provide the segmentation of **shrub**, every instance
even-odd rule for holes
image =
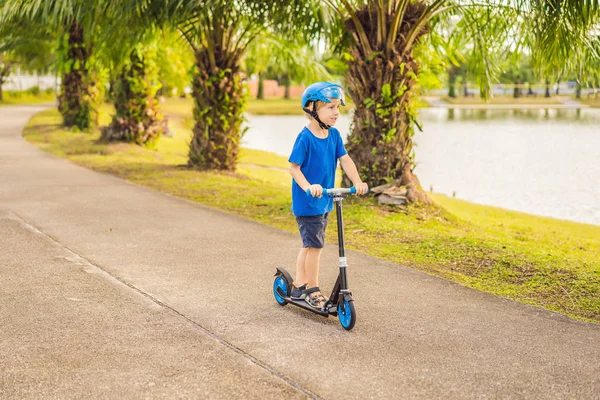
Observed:
[[[40,94],[40,90],[39,86],[36,85],[26,90],[27,93],[32,95],[37,96]]]

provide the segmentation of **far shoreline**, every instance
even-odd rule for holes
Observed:
[[[458,109],[524,109],[522,108],[531,109],[583,109],[592,108],[591,106],[583,104],[572,105],[570,104],[453,104],[447,103],[449,104],[430,105],[422,108],[435,108]]]
[[[571,98],[556,98],[552,100],[554,101],[522,103],[517,100],[512,101],[509,99],[501,99],[501,103],[483,102],[475,102],[458,98],[456,100],[438,96],[424,96],[420,97],[425,104],[424,108],[470,109],[581,109],[594,108],[594,105],[586,104]]]

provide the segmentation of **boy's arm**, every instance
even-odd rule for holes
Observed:
[[[344,172],[352,182],[356,189],[358,195],[366,194],[368,189],[368,185],[362,181],[360,177],[355,164],[348,154],[340,157],[340,164]]]
[[[320,184],[311,185],[307,180],[303,173],[302,173],[300,165],[294,163],[290,163],[290,173],[295,181],[300,187],[304,191],[310,188],[312,196],[321,197],[322,195],[322,188]]]

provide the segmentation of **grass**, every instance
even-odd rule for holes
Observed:
[[[248,100],[247,112],[256,115],[304,115],[304,112],[301,108],[301,98],[293,98],[289,99],[277,98],[269,98],[262,100],[257,100],[255,97]],[[340,111],[346,111],[348,110],[343,110],[344,106]]]
[[[42,92],[37,95],[35,95],[25,92],[13,92],[7,91],[3,93],[3,99],[0,103],[0,106],[7,105],[29,104],[44,103],[50,103],[56,101],[56,95],[53,93]]]
[[[583,94],[581,99],[575,99],[578,101],[584,104],[586,104],[594,108],[600,108],[600,97],[599,95],[596,99],[594,95],[593,95],[589,97]]]
[[[262,100],[258,100],[255,98],[250,98],[247,105],[246,112],[255,115],[305,115],[300,105],[302,99],[298,98],[285,99],[283,98],[269,98]],[[177,117],[191,116],[193,107],[193,99],[189,98],[167,98],[165,102],[161,105],[163,111],[167,114]],[[354,107],[349,99],[347,99],[348,105],[340,108],[341,114],[346,114]]]
[[[476,105],[480,104],[501,105],[528,104],[526,105],[536,104],[545,105],[543,104],[556,105],[563,104],[555,97],[546,98],[543,96],[535,96],[537,97],[526,96],[516,99],[511,96],[495,96],[491,98],[486,102],[478,96],[466,97],[460,96],[453,98],[446,96],[441,99],[451,104],[464,105]]]
[[[436,206],[410,206],[406,211],[380,206],[371,198],[350,198],[345,207],[347,243],[350,248],[457,282],[464,285],[522,302],[539,306],[588,321],[600,322],[600,227],[540,217],[474,204],[432,193]],[[296,232],[295,221],[290,212],[290,179],[285,158],[259,151],[243,149],[236,172],[196,171],[185,168],[190,130],[178,122],[175,127],[176,136],[162,138],[155,150],[124,143],[105,144],[96,142],[100,133],[78,133],[61,128],[58,111],[51,109],[36,115],[25,128],[24,137],[40,148],[89,168],[113,174],[130,181],[289,231]],[[330,227],[327,239],[331,244],[336,242],[335,227]]]

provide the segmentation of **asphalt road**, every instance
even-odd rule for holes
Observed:
[[[300,243],[298,236],[88,170],[38,150],[21,138],[22,126],[42,106],[0,106],[0,399],[52,398],[278,398],[517,399],[600,399],[600,326],[573,320],[552,312],[506,300],[352,251],[348,252],[349,280],[358,313],[355,329],[347,333],[334,318],[325,319],[291,306],[279,307],[272,296],[272,277],[277,265],[292,270]],[[337,271],[337,246],[328,244],[322,258],[321,287],[332,287]]]

